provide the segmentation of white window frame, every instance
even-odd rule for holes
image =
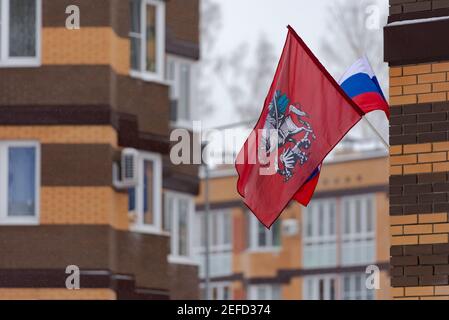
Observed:
[[[319,293],[319,282],[322,281],[324,282],[324,300],[330,300],[331,297],[330,286],[332,279],[334,282],[334,300],[339,300],[339,276],[336,274],[321,274],[323,275],[306,276],[303,280],[303,300],[320,300]],[[311,285],[311,287],[308,286]]]
[[[0,67],[39,67],[41,64],[41,40],[42,18],[42,4],[41,0],[35,0],[36,4],[36,57],[9,57],[9,28],[10,14],[9,5],[11,0],[0,0],[1,12],[1,20],[0,37],[1,41],[0,60]]]
[[[195,113],[194,106],[196,105],[197,99],[196,78],[197,80],[197,63],[195,60],[170,54],[167,54],[166,63],[166,80],[170,87],[170,99],[179,101],[180,91],[180,80],[181,64],[188,64],[190,69],[189,89],[190,93],[189,106],[188,119],[178,119],[175,121],[171,121],[171,125],[175,127],[179,127],[192,128],[193,125],[192,122],[196,115]],[[169,66],[170,62],[174,64],[174,79],[170,79],[171,75],[168,74],[170,70]]]
[[[229,301],[233,300],[232,282],[210,282],[209,287],[211,298],[212,296],[213,289],[217,289],[217,301],[220,300],[224,300],[224,288],[228,287],[229,291],[229,299],[224,301]],[[205,284],[201,282],[200,287],[200,288],[205,291]]]
[[[218,209],[209,211],[209,235],[210,245],[209,250],[210,254],[209,265],[210,277],[217,277],[233,275],[233,243],[234,242],[233,235],[233,218],[232,211],[228,209]],[[204,262],[205,248],[201,242],[201,239],[204,232],[204,222],[205,212],[197,212],[195,216],[195,227],[196,229],[194,245],[195,259],[200,267],[199,272],[200,278],[204,277],[201,273],[205,267]],[[217,224],[219,226],[224,226],[224,217],[229,214],[230,223],[229,228],[230,243],[225,243],[225,233],[223,232],[223,228],[218,228],[216,236],[218,239],[219,244],[213,244],[213,227],[214,217],[219,220]],[[227,268],[220,269],[216,266],[224,266]]]
[[[40,143],[35,141],[0,141],[0,176],[6,177],[6,179],[0,179],[0,197],[1,201],[0,208],[0,225],[38,225],[40,220],[40,200],[41,158]],[[35,192],[35,212],[34,216],[12,217],[8,215],[8,191],[9,162],[8,158],[9,152],[8,153],[9,147],[31,147],[35,148]]]
[[[302,252],[304,268],[309,269],[325,267],[332,267],[337,265],[338,258],[337,257],[337,200],[333,198],[330,199],[316,200],[303,210],[303,237]],[[307,252],[312,251],[320,251],[322,250],[334,251],[335,256],[333,261],[323,261],[319,263],[311,265],[307,265],[308,261]],[[330,222],[330,211],[329,207],[333,205],[334,207],[334,228],[333,235],[329,228]],[[325,207],[324,216],[324,221],[320,221],[319,212],[314,212],[320,205]],[[308,235],[308,227],[309,219],[312,219],[312,236]],[[318,252],[316,253],[321,257],[329,257],[328,253]],[[323,235],[319,236],[319,228],[320,224],[323,225]]]
[[[248,250],[252,253],[265,252],[270,252],[277,253],[281,251],[282,247],[282,229],[279,224],[279,229],[280,245],[273,245],[274,239],[274,233],[273,228],[269,229],[264,228],[265,235],[267,240],[267,245],[263,246],[260,245],[258,237],[259,227],[261,224],[255,216],[251,214],[249,224],[250,222],[250,229],[249,246]],[[280,224],[280,221],[275,222]]]
[[[141,0],[140,17],[141,28],[140,59],[140,70],[136,70],[130,69],[130,76],[138,78],[147,81],[153,81],[164,82],[165,48],[165,2],[158,0]],[[156,72],[151,72],[147,70],[146,65],[146,6],[148,5],[155,6],[156,10]]]
[[[359,294],[360,298],[356,300],[374,300],[376,299],[375,289],[368,289],[366,286],[366,280],[368,276],[366,273],[346,273],[341,275],[341,295],[342,299],[347,300],[355,300]],[[348,292],[347,296],[344,288],[345,284],[345,277],[348,277],[350,282],[350,289]],[[361,287],[356,289],[356,278],[360,278],[360,283]],[[372,293],[371,297],[370,296],[370,292]],[[368,298],[372,298],[373,299],[368,299]]]
[[[302,289],[303,293],[303,300],[319,300],[319,281],[324,280],[324,300],[330,300],[330,288],[331,280],[334,280],[335,300],[354,300],[359,295],[362,300],[368,300],[368,298],[376,299],[376,295],[375,290],[371,290],[366,287],[366,280],[369,275],[363,272],[359,273],[351,273],[329,274],[323,274],[308,276],[304,277]],[[348,277],[350,282],[350,290],[345,292],[345,277]],[[359,288],[356,288],[356,282],[355,280],[357,277],[361,279]]]
[[[271,300],[282,299],[282,288],[280,284],[259,284],[255,285],[249,285],[248,288],[248,299],[251,300],[261,300],[261,299],[258,294],[258,292],[260,289],[264,290],[267,295],[265,299],[263,300]],[[274,294],[276,288],[279,292],[279,297],[275,297]]]
[[[166,191],[164,201],[164,214],[170,214],[170,254],[168,258],[170,263],[181,264],[192,264],[197,265],[193,258],[193,240],[194,232],[193,234],[194,224],[194,198],[190,195],[173,191]],[[187,256],[183,256],[179,255],[179,232],[178,228],[179,224],[179,210],[178,208],[179,200],[188,201],[189,205],[188,206],[187,227],[188,231],[187,240]],[[168,205],[169,201],[173,201],[173,212],[168,212]]]
[[[131,227],[131,230],[135,232],[161,234],[162,232],[161,220],[162,220],[161,214],[162,192],[162,160],[160,154],[144,151],[138,151],[137,157],[138,165],[137,173],[138,175],[138,183],[135,189],[135,209],[136,219],[134,223]],[[145,161],[153,161],[153,202],[154,200],[153,215],[154,223],[150,225],[144,223],[144,165]]]
[[[346,266],[357,265],[363,265],[373,263],[376,261],[376,214],[375,195],[371,194],[365,194],[367,195],[348,196],[342,198],[341,203],[342,212],[341,217],[341,240],[342,254],[341,263]],[[367,249],[360,248],[360,245],[363,241],[372,248],[371,259],[366,257],[359,260],[355,257],[351,257],[350,261],[344,261],[343,253],[347,253],[354,255],[354,251],[358,251],[359,255],[364,254],[366,255],[370,253]],[[355,232],[356,228],[356,220],[355,216],[357,213],[355,207],[355,202],[358,200],[361,204],[360,222],[361,224],[361,232]],[[366,206],[369,199],[371,203],[371,215],[372,231],[367,231],[367,210]],[[345,203],[348,203],[350,210],[349,215],[350,229],[352,232],[348,234],[345,233],[346,216],[345,207],[346,209]]]

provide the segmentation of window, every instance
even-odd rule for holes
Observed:
[[[177,124],[185,125],[188,126],[192,124],[188,123],[193,119],[193,106],[195,103],[194,99],[196,94],[195,83],[195,66],[194,61],[170,55],[167,56],[166,79],[171,83],[170,92],[170,96],[172,108],[171,109],[171,120]]]
[[[342,229],[342,265],[363,265],[375,262],[375,240],[374,201],[372,196],[360,196],[346,197],[342,199],[343,216]]]
[[[374,291],[367,288],[366,283],[367,277],[370,275],[364,274],[346,274],[342,276],[343,280],[343,300],[374,300],[375,296]]]
[[[304,211],[304,222],[305,228],[303,248],[303,262],[304,268],[329,267],[337,265],[336,226],[336,200],[319,200],[311,203]]]
[[[209,287],[211,300],[231,300],[233,299],[232,292],[232,288],[231,283],[227,282],[210,282]],[[204,300],[208,299],[207,298],[204,285],[203,283],[200,287],[201,293],[201,298]]]
[[[226,276],[232,274],[232,251],[233,247],[232,240],[232,214],[230,210],[213,210],[209,212],[209,238],[210,250],[209,269],[211,277]],[[205,256],[204,258],[206,240],[205,231],[205,213],[196,213],[195,218],[196,229],[195,236],[195,253],[196,260],[200,266],[199,271],[202,278],[204,277],[205,273]]]
[[[192,223],[194,207],[193,199],[191,196],[173,192],[167,192],[165,195],[164,222],[164,230],[170,232],[171,238],[171,254],[172,262],[175,262],[181,259],[180,263],[184,261],[183,259],[190,259],[192,255]]]
[[[304,300],[334,300],[338,299],[351,300],[373,300],[375,297],[375,290],[368,289],[366,285],[366,279],[370,276],[364,273],[350,273],[352,274],[308,276],[304,278],[303,294]]]
[[[0,142],[0,177],[4,177],[0,181],[0,223],[9,224],[19,224],[38,223],[39,203],[40,169],[40,149],[38,143],[21,141],[19,142]]]
[[[250,236],[250,250],[266,250],[268,251],[273,250],[279,250],[281,243],[281,221],[279,220],[273,224],[269,231],[263,224],[261,224],[251,213],[249,223],[250,221],[250,228],[249,232]]]
[[[165,47],[165,2],[158,0],[130,0],[131,25],[129,34],[131,45],[131,75],[139,77],[145,80],[162,80],[163,75]]]
[[[0,0],[0,66],[38,66],[40,62],[40,41],[41,19],[41,0]]]
[[[303,296],[305,300],[336,300],[337,298],[336,294],[337,290],[337,276],[329,275],[321,275],[319,276],[313,276],[305,277],[304,281],[303,292]]]
[[[129,189],[128,196],[129,196],[129,200],[128,204],[130,213],[133,213],[135,217],[134,225],[133,227],[135,231],[152,232],[160,232],[161,228],[161,208],[162,170],[160,155],[147,152],[138,152],[138,185],[134,188]]]
[[[248,295],[249,300],[280,300],[281,298],[281,294],[280,285],[271,285],[273,284],[268,285],[262,284],[264,285],[252,285],[248,287],[248,289],[249,297]]]

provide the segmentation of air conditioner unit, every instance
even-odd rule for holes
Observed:
[[[282,221],[282,234],[285,236],[294,236],[298,234],[299,232],[299,224],[297,220],[295,219],[286,219]]]
[[[134,149],[127,149],[122,150],[121,165],[121,175],[123,183],[131,185],[137,185],[137,178],[138,174],[137,173],[138,165],[137,163],[138,151]]]
[[[122,149],[120,165],[116,163],[113,164],[113,182],[115,187],[121,189],[135,187],[138,182],[138,151],[130,148]]]

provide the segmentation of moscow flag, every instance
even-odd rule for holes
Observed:
[[[239,176],[237,188],[246,205],[268,229],[273,224],[290,201],[323,161],[326,156],[361,118],[365,114],[345,93],[292,28],[288,25],[288,35],[274,78],[266,99],[259,119],[252,133],[245,143],[236,160],[236,169]]]

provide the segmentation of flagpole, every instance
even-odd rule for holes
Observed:
[[[390,147],[390,146],[385,140],[383,137],[374,126],[366,117],[367,116],[363,116],[362,118],[364,121],[369,127],[376,135],[385,147],[388,151]]]
[[[205,183],[205,200],[204,221],[205,245],[205,276],[204,275],[205,283],[205,296],[206,300],[211,300],[210,283],[210,249],[209,226],[210,205],[209,198],[209,169],[207,161],[204,165]]]

